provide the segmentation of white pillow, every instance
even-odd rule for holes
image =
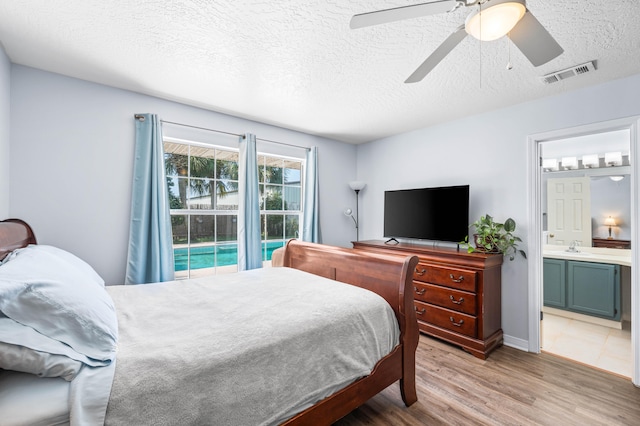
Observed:
[[[35,330],[48,337],[67,344],[77,352],[95,360],[112,360],[115,356],[118,331],[116,315],[112,300],[103,286],[104,282],[96,279],[97,274],[88,270],[83,264],[71,259],[70,255],[61,254],[59,249],[52,249],[46,246],[33,245],[19,251],[10,261],[0,265],[0,310],[8,317]]]
[[[80,370],[83,364],[66,356],[37,351],[23,346],[13,345],[4,342],[0,342],[0,368],[7,370],[17,371],[34,374],[40,377],[60,377],[67,381],[73,380]]]
[[[57,340],[52,339],[36,331],[32,328],[19,323],[10,318],[0,315],[0,342],[12,345],[24,347],[40,352],[57,355],[61,355],[88,365],[94,367],[110,365],[110,361],[100,361],[92,359],[83,354],[77,352],[69,346]]]
[[[72,267],[76,268],[83,273],[86,278],[104,287],[105,282],[102,277],[87,263],[78,257],[71,253],[62,249],[53,246],[45,245],[32,245],[28,247],[31,250],[38,250],[50,253],[58,257],[60,261],[67,262]]]
[[[87,263],[73,254],[57,247],[46,245],[30,245],[24,248],[14,250],[8,255],[3,260],[0,265],[16,258],[22,251],[41,252],[51,253],[59,259],[61,267],[70,267],[75,268],[80,272],[84,274],[89,281],[94,281],[100,285],[104,286],[105,283],[102,277]]]

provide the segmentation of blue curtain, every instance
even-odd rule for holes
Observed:
[[[129,242],[125,284],[136,284],[169,281],[174,279],[174,261],[167,184],[165,172],[162,131],[160,121],[155,114],[137,114],[135,121],[135,150]]]
[[[306,156],[306,164],[304,186],[303,215],[303,226],[302,241],[320,243],[319,226],[318,186],[317,167],[317,147],[311,147]]]
[[[256,148],[256,137],[252,134],[247,134],[239,140],[239,173],[238,180],[239,195],[238,218],[238,271],[262,268],[262,258],[260,224],[260,216],[257,157]]]

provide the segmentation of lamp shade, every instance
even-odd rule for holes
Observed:
[[[524,4],[518,0],[513,0],[491,5],[484,9],[482,9],[468,16],[465,23],[465,29],[468,34],[482,41],[490,41],[495,40],[509,33],[524,15],[526,11]]]
[[[615,219],[610,216],[609,217],[605,219],[604,224],[606,226],[616,226],[616,224]]]
[[[585,168],[592,168],[599,167],[599,158],[598,154],[586,154],[588,155],[583,155],[582,159],[582,163]]]
[[[545,158],[547,159],[543,159],[543,169],[546,171],[558,171],[558,162],[556,158]]]
[[[361,181],[350,181],[349,184],[350,188],[355,191],[359,191],[363,189],[366,185],[366,183]]]
[[[622,165],[622,153],[620,152],[607,152],[609,153],[605,153],[605,164],[608,166],[618,166]]]
[[[568,170],[577,169],[578,167],[578,162],[577,157],[573,156],[574,157],[563,157],[562,160],[562,165],[564,169]]]

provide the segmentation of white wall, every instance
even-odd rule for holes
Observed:
[[[129,224],[134,134],[134,113],[157,113],[161,119],[240,134],[250,131],[260,138],[305,146],[318,146],[320,190],[320,226],[323,243],[348,247],[356,232],[342,210],[355,202],[347,183],[355,178],[356,147],[351,145],[238,118],[152,97],[66,77],[14,64],[11,69],[11,162],[10,215],[24,219],[32,225],[40,244],[55,245],[76,254],[90,263],[108,284],[118,284],[124,281]],[[167,127],[167,133],[177,136],[186,133]]]
[[[486,212],[501,220],[511,217],[517,222],[517,234],[525,240],[528,232],[527,213],[527,135],[640,114],[640,74],[627,78],[592,87],[526,103],[383,139],[359,146],[357,159],[358,179],[367,182],[367,187],[361,194],[361,238],[366,239],[381,239],[383,231],[383,194],[385,190],[419,187],[470,184],[470,222]],[[502,271],[502,323],[506,341],[526,346],[528,339],[528,274],[526,261],[519,258],[512,262],[506,261]]]
[[[10,76],[11,65],[7,56],[1,43],[0,44],[0,220],[7,218],[9,215],[9,205],[10,151]]]

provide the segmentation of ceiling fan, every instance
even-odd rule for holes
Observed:
[[[482,41],[491,41],[506,35],[535,67],[546,63],[563,53],[563,49],[525,6],[525,0],[440,0],[431,2],[353,15],[349,26],[354,29],[407,19],[443,13],[451,12],[463,6],[467,7],[480,6],[467,17],[465,23],[457,28],[409,77],[404,83],[420,82],[450,52],[469,34]]]

